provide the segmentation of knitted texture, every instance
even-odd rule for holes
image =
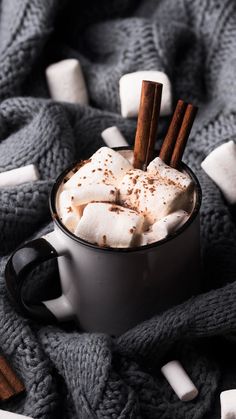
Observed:
[[[236,137],[236,4],[234,0],[100,0],[72,1],[46,0],[1,0],[0,16],[0,172],[33,163],[39,168],[40,180],[15,187],[0,188],[0,348],[24,382],[27,390],[25,395],[0,405],[4,409],[43,419],[59,418],[72,419],[78,418],[189,419],[215,419],[220,417],[219,395],[222,390],[236,388],[235,344],[236,340],[236,226],[235,211],[228,207],[219,190],[201,169],[200,162],[217,146]],[[4,269],[11,252],[19,245],[52,230],[48,205],[48,194],[55,178],[73,161],[88,157],[102,145],[101,130],[116,124],[132,145],[137,121],[120,117],[119,79],[123,74],[138,70],[157,70],[166,72],[172,82],[174,101],[181,98],[199,105],[199,110],[184,157],[185,161],[199,177],[203,192],[201,215],[201,229],[204,282],[201,294],[143,323],[116,339],[103,334],[81,334],[74,324],[44,326],[20,316],[9,301],[5,286]],[[78,58],[82,65],[90,97],[90,107],[53,102],[49,97],[44,74],[47,65],[64,58]],[[199,390],[198,399],[187,403],[180,402],[160,372],[160,367],[168,359],[179,359]],[[35,297],[35,289],[39,288],[38,297],[42,297],[49,278],[56,277],[54,268],[47,263],[34,271],[29,279]],[[167,124],[167,118],[161,118],[156,147],[160,146]]]

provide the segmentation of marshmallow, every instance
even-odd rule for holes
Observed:
[[[216,184],[219,187],[225,198],[230,204],[236,204],[236,143],[232,140],[226,143],[225,143],[218,147],[209,154],[201,164],[201,166],[207,174]]]
[[[79,222],[75,232],[76,235],[89,242],[102,246],[117,247],[117,248],[128,247],[136,245],[136,240],[138,240],[143,227],[144,218],[134,211],[120,206],[104,203],[90,203],[85,207],[82,218]]]
[[[116,126],[112,126],[102,131],[101,135],[104,141],[108,147],[126,147],[129,145],[119,130]]]
[[[119,153],[107,147],[102,147],[95,153],[92,155],[91,159],[87,160],[83,166],[79,168],[77,172],[64,184],[64,189],[76,189],[78,186],[81,187],[89,185],[102,183],[112,185],[116,184],[118,179],[124,175],[132,166],[127,159],[126,159]]]
[[[133,160],[134,154],[133,156],[133,151],[129,149],[121,149],[123,150],[118,150],[118,153],[122,155],[125,159],[127,159],[132,166],[133,166]]]
[[[72,189],[69,193],[72,201],[75,206],[82,205],[84,205],[90,202],[96,201],[100,201],[115,202],[117,198],[118,192],[116,188],[114,186],[107,184],[102,183],[100,184],[93,183],[86,186],[85,188],[81,187],[77,187],[76,189]]]
[[[80,214],[81,216],[79,209],[75,207],[70,195],[69,191],[63,191],[59,194],[58,199],[58,203],[57,203],[59,215],[63,223],[69,230],[74,231],[80,219]]]
[[[33,418],[28,416],[17,414],[4,410],[0,409],[0,419],[33,419]]]
[[[152,224],[171,213],[181,209],[186,209],[189,205],[190,197],[188,193],[187,188],[182,185],[178,179],[174,180],[167,177],[159,177],[157,173],[150,172],[145,172],[141,170],[133,169],[134,170],[129,170],[123,178],[120,184],[120,198],[121,202],[133,209],[138,210],[145,215],[148,223]],[[169,168],[170,172],[176,169]]]
[[[169,115],[172,111],[172,102],[171,85],[170,81],[168,77],[165,73],[158,71],[136,71],[138,72],[129,73],[124,75],[120,78],[119,85],[120,93],[121,113],[123,117],[136,117],[138,114],[141,94],[142,80],[148,80],[158,82],[163,84],[162,98],[161,105],[160,114],[164,116],[165,115]]]
[[[35,165],[33,164],[29,164],[31,165],[24,166],[19,168],[4,172],[0,173],[0,187],[15,186],[27,182],[31,182],[35,181],[39,179],[39,174],[37,169]]]
[[[193,186],[191,180],[188,175],[177,170],[167,165],[158,157],[157,157],[148,165],[147,170],[148,173],[156,175],[159,177],[165,178],[169,181],[178,185],[182,188],[187,189]]]
[[[46,77],[51,97],[55,100],[59,101],[63,101],[73,103],[78,103],[82,105],[88,105],[88,95],[83,74],[80,63],[77,59],[66,59],[51,65],[46,69]]]
[[[185,401],[190,401],[197,397],[198,393],[197,389],[183,368],[179,361],[174,360],[169,362],[161,368],[161,371],[176,394],[180,400]]]
[[[141,245],[144,245],[152,243],[163,239],[169,235],[171,233],[173,233],[178,229],[186,222],[189,217],[189,215],[186,211],[182,210],[181,210],[174,212],[163,218],[158,221],[151,226],[150,229],[142,234],[141,243]]]
[[[221,408],[221,419],[236,419],[236,389],[231,389],[233,390],[229,390],[221,392],[220,396]]]

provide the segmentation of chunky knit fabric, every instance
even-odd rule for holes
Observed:
[[[220,417],[219,393],[225,389],[236,388],[236,223],[235,212],[226,204],[217,188],[201,169],[200,164],[209,152],[222,143],[236,137],[236,4],[234,0],[100,0],[72,1],[60,0],[1,0],[0,11],[0,172],[35,162],[40,172],[40,181],[0,189],[0,348],[24,381],[27,391],[25,395],[0,406],[5,409],[44,419],[58,418],[73,419],[78,418],[215,419]],[[101,131],[111,125],[117,125],[132,145],[137,121],[123,119],[120,115],[118,81],[123,74],[138,70],[160,70],[167,73],[172,83],[174,100],[181,98],[199,105],[199,111],[184,158],[198,176],[203,190],[203,201],[201,215],[203,267],[204,277],[201,294],[141,324],[117,339],[101,334],[82,334],[74,324],[45,326],[21,317],[7,299],[4,277],[4,268],[10,253],[19,245],[52,229],[48,207],[48,192],[57,175],[74,160],[86,157],[102,146]],[[64,58],[78,58],[83,68],[90,96],[90,107],[53,102],[49,97],[44,74],[47,65]],[[179,401],[160,372],[160,366],[168,359],[179,359],[199,389],[199,395],[196,400],[186,403]],[[42,297],[50,273],[54,276],[47,265],[37,269],[30,279],[32,286],[37,281]],[[157,143],[158,147],[168,124],[166,119],[161,120]]]

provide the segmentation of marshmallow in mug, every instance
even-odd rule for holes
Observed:
[[[74,231],[76,227],[77,226],[82,214],[79,207],[78,209],[73,203],[71,199],[71,194],[66,189],[59,194],[58,201],[58,203],[60,210],[61,215],[63,222],[67,227],[70,230]]]
[[[160,115],[165,116],[171,114],[172,110],[172,100],[171,85],[170,81],[168,77],[165,73],[158,71],[139,71],[135,72],[126,74],[121,77],[119,83],[119,88],[121,109],[121,113],[123,117],[136,117],[138,114],[140,102],[141,90],[143,80],[148,80],[156,82],[163,84],[162,98],[160,111]]]
[[[200,165],[207,174],[216,184],[218,186],[228,202],[231,204],[236,204],[236,142],[232,141],[227,142],[214,149],[204,160]]]
[[[47,82],[51,97],[55,100],[59,101],[63,101],[73,103],[78,103],[82,105],[87,105],[89,100],[86,86],[82,70],[80,63],[77,59],[66,59],[59,62],[53,64],[46,68],[46,76]]]
[[[146,217],[150,224],[152,224],[174,211],[188,207],[189,200],[189,196],[191,193],[192,185],[191,178],[164,164],[158,156],[148,167],[146,172],[137,169],[129,170],[123,178],[120,187],[120,200],[130,207],[139,209]]]
[[[82,217],[75,231],[75,235],[90,242],[94,242],[100,246],[121,247],[130,247],[136,245],[135,241],[139,236],[141,234],[144,221],[144,217],[132,210],[117,205],[97,202],[88,204],[85,209]]]
[[[149,244],[163,239],[171,233],[173,233],[178,229],[186,222],[189,217],[189,215],[186,211],[182,210],[178,210],[162,218],[156,222],[146,231],[142,235],[141,241],[141,245]]]
[[[111,149],[106,147],[102,147],[89,159],[83,162],[79,167],[75,174],[72,175],[60,189],[57,200],[57,205],[59,209],[59,214],[63,223],[68,229],[74,233],[77,225],[81,217],[84,206],[90,202],[97,201],[104,201],[114,203],[117,199],[118,192],[116,187],[114,186],[127,170],[133,167],[132,166],[127,159],[120,154]]]
[[[228,390],[221,392],[220,396],[221,408],[221,419],[236,419],[236,389],[230,389],[232,390]]]
[[[89,159],[81,164],[76,172],[72,172],[59,189],[57,199],[58,212],[63,224],[73,233],[83,239],[101,246],[122,247],[127,247],[147,244],[160,240],[180,227],[189,218],[189,205],[193,198],[193,184],[188,175],[168,166],[157,157],[149,164],[147,172],[138,169],[134,169],[129,160],[119,153],[107,147],[102,147]]]
[[[64,185],[64,190],[70,190],[78,187],[82,187],[90,185],[106,184],[107,185],[115,185],[120,178],[122,178],[126,171],[132,168],[132,166],[126,158],[125,158],[119,153],[107,147],[102,147],[94,153],[91,158],[83,162],[81,166],[79,166],[77,171]]]

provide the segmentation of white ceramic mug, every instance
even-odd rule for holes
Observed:
[[[85,241],[71,233],[61,222],[56,211],[56,194],[63,180],[73,167],[70,167],[59,176],[52,189],[50,197],[50,208],[52,217],[54,221],[54,231],[43,237],[30,242],[22,246],[14,252],[7,264],[5,274],[7,287],[14,303],[22,313],[30,317],[48,321],[76,319],[81,329],[90,332],[104,332],[114,335],[118,335],[142,321],[149,318],[155,314],[179,303],[199,291],[200,287],[200,237],[199,214],[201,203],[201,190],[198,180],[191,170],[183,163],[182,168],[188,173],[195,185],[195,195],[192,213],[186,223],[174,233],[159,241],[148,245],[134,248],[103,248]],[[58,263],[62,294],[59,298],[29,305],[24,299],[23,284],[30,270],[41,263],[52,258],[58,258]]]

